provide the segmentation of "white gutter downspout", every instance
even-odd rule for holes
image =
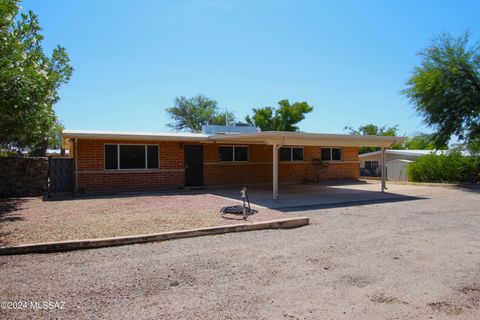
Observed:
[[[385,147],[382,147],[381,150],[381,188],[381,192],[385,192],[386,186],[385,168]]]
[[[278,197],[278,149],[277,144],[273,144],[272,146],[273,154],[273,166],[272,164],[273,170],[273,198],[275,201]]]
[[[75,183],[74,194],[77,194],[78,188],[78,138],[75,138],[74,154],[74,158],[75,176]]]

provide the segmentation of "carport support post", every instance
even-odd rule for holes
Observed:
[[[74,143],[74,160],[75,178],[74,176],[75,182],[74,191],[74,195],[77,195],[78,187],[78,147],[78,138],[75,138]]]
[[[278,198],[278,148],[276,144],[274,144],[272,145],[273,155],[273,166],[272,164],[273,170],[273,198],[274,200]]]
[[[385,174],[385,149],[383,146],[381,149],[381,192],[384,192],[385,190],[386,185]]]

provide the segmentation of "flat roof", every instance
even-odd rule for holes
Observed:
[[[315,133],[296,132],[276,131],[265,131],[256,133],[229,135],[218,135],[210,136],[209,139],[216,142],[238,141],[251,142],[263,142],[267,144],[296,145],[332,146],[370,146],[387,147],[405,140],[401,137],[388,136],[371,136],[353,135],[337,134]]]
[[[301,145],[324,146],[366,146],[387,147],[405,140],[401,137],[383,136],[367,136],[336,134],[314,133],[275,131],[269,131],[250,133],[213,134],[172,132],[137,132],[113,131],[74,130],[63,130],[63,138],[113,139],[120,140],[155,140],[178,141],[195,141],[209,143],[245,143],[254,144]]]
[[[450,150],[420,150],[416,149],[396,150],[390,149],[385,151],[386,154],[399,155],[418,156],[422,156],[430,154],[440,155],[443,154],[447,154],[452,151]],[[359,155],[360,158],[372,156],[381,154],[381,151],[374,151],[372,152],[364,153]],[[470,156],[470,153],[467,151],[461,151],[462,156]]]
[[[436,151],[434,150],[395,150],[391,149],[384,151],[388,154],[403,155],[417,156],[421,156],[433,153]],[[359,157],[365,157],[382,154],[381,153],[381,151],[375,151],[371,152],[365,153],[359,155]]]

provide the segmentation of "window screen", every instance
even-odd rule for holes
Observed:
[[[283,147],[279,149],[279,155],[280,161],[291,161],[291,148]]]
[[[220,146],[219,149],[219,160],[222,161],[236,161],[234,162],[241,161],[248,161],[248,147],[244,146]]]
[[[378,161],[365,161],[365,167],[368,168],[377,168],[379,165]]]
[[[340,161],[342,157],[342,153],[340,148],[332,148],[332,160],[339,161]]]
[[[105,169],[108,170],[131,169],[159,169],[159,145],[131,145],[107,144],[105,147]]]
[[[281,147],[279,150],[279,157],[280,161],[303,161],[304,159],[304,152],[303,148],[287,147]]]
[[[158,145],[148,145],[147,148],[147,165],[148,169],[158,169],[159,167],[159,149]]]
[[[248,147],[234,147],[234,161],[248,161]]]
[[[120,169],[145,169],[145,145],[120,145]]]
[[[326,161],[330,161],[331,159],[331,149],[329,148],[321,148],[321,160]]]
[[[118,169],[118,145],[105,145],[105,169]]]
[[[219,160],[222,161],[233,161],[233,147],[231,146],[220,146],[219,149]]]
[[[302,148],[292,148],[292,161],[303,161],[304,159],[304,149]]]

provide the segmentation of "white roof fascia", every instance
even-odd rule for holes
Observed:
[[[429,154],[435,153],[438,151],[434,150],[385,150],[386,154],[402,155],[411,156],[421,156]],[[367,157],[381,154],[381,151],[373,151],[375,152],[364,153],[359,155],[360,158],[365,157]]]
[[[181,133],[159,132],[132,132],[110,131],[75,130],[63,130],[63,138],[80,138],[103,139],[130,140],[153,140],[176,141],[203,141],[207,140],[208,136],[204,134],[198,133]]]

